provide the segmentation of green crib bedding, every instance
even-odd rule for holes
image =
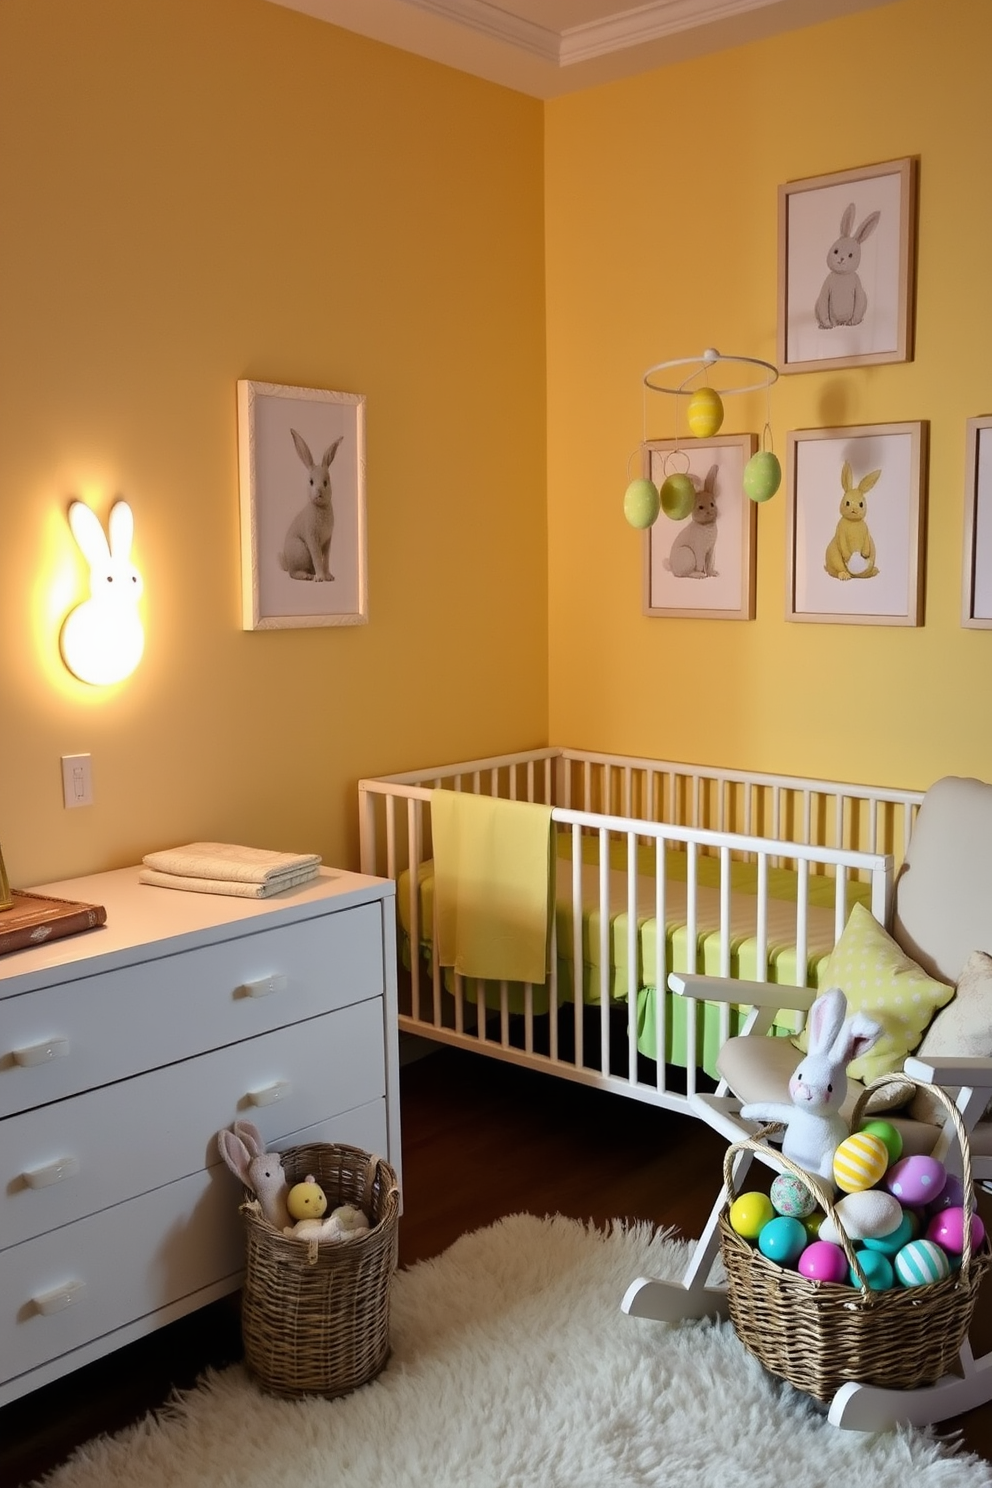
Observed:
[[[834,878],[810,874],[806,974],[796,976],[795,913],[799,879],[794,869],[768,869],[767,943],[769,967],[758,966],[757,923],[757,868],[753,863],[731,862],[730,969],[735,978],[816,987],[834,939]],[[665,938],[667,971],[696,970],[719,975],[722,957],[720,922],[720,861],[715,857],[697,856],[696,956],[691,955],[687,923],[687,854],[671,848],[665,855]],[[634,986],[637,999],[637,1044],[643,1054],[655,1058],[657,994],[655,988],[658,938],[653,849],[638,849]],[[609,1001],[626,1003],[629,991],[626,845],[612,843],[609,877],[606,988]],[[597,841],[584,838],[582,872],[582,1001],[598,1005],[603,984]],[[571,1002],[575,995],[571,836],[559,833],[556,908],[558,1003]],[[704,1004],[697,1022],[697,1063],[711,1074],[721,1039],[719,1004]],[[429,859],[418,867],[420,942],[427,964],[431,963],[434,884],[433,865]],[[686,1003],[666,991],[666,1063],[684,1064]],[[409,871],[397,880],[397,899],[404,959],[409,966],[410,898]],[[500,984],[463,979],[464,995],[472,1002],[484,995],[486,1007],[496,1011],[503,1005]],[[507,1007],[512,1014],[525,1011],[526,991],[520,984],[507,984]],[[547,1013],[551,999],[546,983],[530,989],[533,1013]],[[870,901],[870,885],[849,881],[846,904]],[[776,1031],[787,1034],[797,1029],[792,1017],[784,1012],[776,1019]],[[748,1009],[731,1006],[730,1033],[737,1032]],[[444,984],[452,992],[454,975],[445,969]]]

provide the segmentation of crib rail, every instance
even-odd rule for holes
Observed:
[[[650,989],[666,989],[670,970],[690,970],[730,977],[746,944],[750,980],[783,980],[783,1009],[789,1006],[788,987],[810,983],[812,958],[830,949],[845,925],[854,885],[882,924],[888,920],[895,867],[911,831],[920,794],[694,767],[553,749],[541,749],[360,782],[362,870],[403,880],[400,906],[409,944],[401,1029],[680,1110],[699,1086],[698,1051],[715,1026],[717,1044],[730,1037],[745,1012],[728,1003],[705,1005],[679,998],[679,1028],[668,997],[654,993],[651,1036],[640,1023]],[[558,914],[553,925],[548,982],[543,987],[472,983],[436,964],[436,908],[422,912],[421,880],[431,857],[430,797],[437,787],[550,804],[558,839]],[[774,903],[780,932],[783,914],[788,916],[793,962],[774,961],[771,930],[772,880],[784,868],[793,876],[794,904]],[[682,958],[664,928],[670,923],[673,893],[679,895]],[[738,880],[740,864],[750,865],[750,889],[742,895]],[[684,887],[670,881],[673,862],[684,877]],[[559,943],[559,920],[567,929],[567,943]],[[872,843],[868,850],[852,844],[852,838]]]

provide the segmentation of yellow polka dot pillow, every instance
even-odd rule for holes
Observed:
[[[915,1050],[935,1013],[954,997],[954,987],[929,977],[899,946],[863,905],[856,902],[842,934],[833,949],[820,976],[821,989],[838,985],[847,996],[849,1016],[860,1011],[880,1024],[884,1033],[871,1050],[848,1065],[848,1075],[866,1083],[882,1074],[900,1070],[906,1057]],[[808,1047],[805,1032],[792,1041],[804,1053]]]

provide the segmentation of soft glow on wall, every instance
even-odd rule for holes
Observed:
[[[69,523],[78,544],[90,567],[90,598],[75,607],[65,619],[60,638],[60,648],[65,664],[78,679],[94,685],[108,685],[121,681],[133,672],[144,651],[144,634],[137,603],[143,591],[143,579],[130,560],[134,524],[131,509],[125,501],[117,501],[109,514],[109,544],[98,518],[86,504],[77,500],[69,506]]]

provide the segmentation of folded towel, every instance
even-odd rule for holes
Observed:
[[[264,884],[306,868],[316,871],[322,861],[318,854],[292,854],[222,843],[199,842],[172,849],[153,852],[145,855],[143,861],[145,866],[156,871],[189,877],[259,884]]]
[[[440,962],[465,975],[489,979],[544,983],[546,975],[550,919],[551,867],[551,807],[447,790],[431,792],[431,816]]]
[[[143,866],[139,871],[139,883],[187,891],[218,894],[249,898],[267,898],[312,880],[318,876],[319,865],[298,869],[296,873],[283,873],[262,883],[254,883],[241,880],[207,878],[163,872]]]

